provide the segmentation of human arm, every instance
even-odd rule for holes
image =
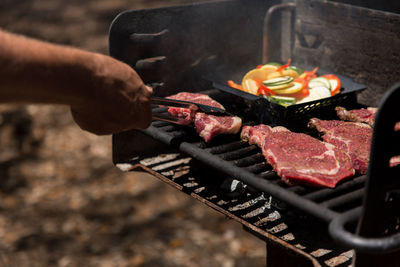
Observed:
[[[0,103],[18,102],[23,103],[41,103],[70,105],[74,119],[82,129],[98,134],[109,134],[135,128],[144,128],[148,126],[151,120],[151,101],[152,89],[146,86],[136,72],[129,66],[108,56],[65,46],[52,44],[9,33],[0,30]]]

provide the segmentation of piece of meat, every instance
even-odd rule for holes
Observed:
[[[198,112],[195,116],[195,127],[198,134],[207,142],[208,142],[215,136],[222,134],[234,134],[238,133],[240,129],[242,124],[242,120],[238,117],[224,116],[218,116],[208,115],[204,113]]]
[[[283,127],[270,127],[266,125],[259,125],[255,126],[244,126],[241,135],[242,139],[251,143],[256,144],[262,149],[262,152],[267,161],[273,168],[278,175],[287,183],[295,182],[315,186],[324,186],[332,188],[340,181],[354,175],[354,171],[350,157],[347,153],[341,151],[333,145],[324,142],[305,134],[292,132]]]
[[[240,129],[242,124],[242,120],[238,117],[226,116],[216,116],[207,114],[193,110],[185,108],[169,107],[168,111],[171,115],[183,118],[189,123],[187,124],[194,122],[195,127],[198,134],[207,142],[208,142],[214,137],[221,134],[234,134],[238,133]],[[211,98],[207,95],[196,93],[182,92],[168,97],[166,98],[188,101],[192,102],[211,106],[216,107],[221,109],[225,109],[221,104]]]
[[[225,109],[222,105],[208,96],[208,95],[196,93],[182,92],[177,94],[166,97],[166,98],[187,101],[207,105],[223,109]],[[197,112],[196,110],[192,110],[188,108],[170,107],[169,106],[168,111],[171,115],[182,118],[189,124],[193,122],[194,122],[195,116]]]
[[[320,132],[324,134],[322,137],[325,142],[335,145],[338,148],[349,153],[355,170],[363,175],[367,172],[370,152],[370,147],[373,129],[368,125],[364,123],[351,122],[347,122],[335,120],[322,120],[315,118],[311,118],[308,125],[311,128],[315,128]]]
[[[363,122],[373,126],[374,122],[374,120],[377,110],[377,108],[373,107],[371,107],[359,109],[348,110],[342,107],[336,107],[335,109],[337,113],[337,116],[342,120],[354,122]]]
[[[255,144],[261,147],[263,146],[265,137],[267,134],[271,132],[271,127],[266,125],[260,124],[262,125],[250,126],[245,126],[242,128],[241,135],[240,134],[241,139],[247,142],[252,145],[253,144]]]
[[[343,120],[354,122],[363,122],[368,124],[372,126],[374,125],[374,121],[377,110],[377,108],[373,107],[369,107],[365,109],[361,109],[347,110],[345,108],[341,107],[336,107],[335,109],[337,112],[338,117]],[[390,162],[390,166],[395,166],[400,164],[400,156],[396,156],[391,158]],[[395,132],[396,131],[400,131],[400,122],[397,122],[394,127]]]
[[[342,107],[336,107],[335,109],[337,113],[337,116],[342,120],[353,122],[363,122],[368,124],[373,127],[377,108],[375,107],[371,107],[360,109],[358,109],[348,110]],[[400,130],[400,122],[397,122],[394,127],[395,131],[396,131]]]

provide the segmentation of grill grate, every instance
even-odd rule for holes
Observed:
[[[236,195],[232,195],[226,191],[222,185],[230,177],[222,176],[214,172],[205,175],[204,168],[196,168],[193,159],[180,153],[170,153],[147,158],[138,159],[137,162],[149,169],[163,175],[163,179],[168,179],[170,184],[189,195],[193,196],[202,202],[220,211],[224,214],[238,221],[258,234],[268,238],[272,235],[285,242],[285,246],[291,246],[296,249],[300,250],[315,258],[322,266],[349,266],[351,262],[351,257],[354,251],[339,246],[333,242],[327,233],[325,235],[326,229],[325,224],[303,215],[299,221],[299,215],[290,212],[278,211],[274,207],[272,199],[262,192],[258,191],[246,190]],[[314,240],[306,237],[319,232],[321,238]]]
[[[356,176],[340,184],[335,189],[321,188],[315,188],[299,185],[288,185],[282,181],[280,177],[273,171],[271,166],[267,164],[260,150],[257,146],[241,141],[238,135],[221,136],[217,137],[209,143],[202,142],[201,139],[192,128],[185,126],[181,126],[163,122],[153,122],[152,126],[143,131],[153,137],[168,144],[175,144],[182,151],[188,154],[203,163],[208,165],[216,170],[243,182],[248,185],[258,190],[274,197],[294,207],[304,211],[328,222],[341,213],[346,212],[360,206],[364,191],[365,176]],[[167,112],[166,108],[163,109],[157,108],[157,112]]]

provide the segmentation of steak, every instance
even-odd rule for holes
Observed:
[[[207,114],[186,108],[169,107],[168,111],[171,115],[183,118],[188,124],[194,122],[195,128],[197,133],[207,142],[208,142],[214,137],[221,134],[234,134],[238,133],[240,129],[242,124],[242,120],[238,117],[226,116],[216,116]],[[182,92],[168,97],[166,98],[188,101],[215,107],[222,109],[225,109],[221,104],[211,98],[208,95],[196,93]]]
[[[339,118],[342,120],[354,122],[363,122],[368,124],[372,126],[374,125],[375,116],[377,111],[377,108],[373,107],[369,107],[365,109],[360,109],[346,110],[345,108],[341,107],[336,107],[335,109]],[[400,122],[397,122],[394,127],[395,132],[400,130]]]
[[[374,122],[374,120],[377,110],[377,108],[373,107],[371,107],[359,109],[348,110],[342,107],[336,107],[335,109],[337,113],[337,116],[342,120],[354,122],[363,122],[373,126]]]
[[[347,122],[335,120],[322,120],[315,118],[311,118],[308,125],[311,128],[316,128],[320,132],[324,134],[322,137],[324,141],[333,145],[339,149],[347,152],[350,156],[355,170],[363,175],[367,172],[369,159],[371,139],[372,137],[372,129],[368,124],[353,122]]]
[[[166,97],[166,98],[187,101],[207,105],[223,109],[225,109],[222,105],[208,96],[208,95],[196,93],[182,92],[177,94]],[[174,116],[179,117],[184,119],[187,123],[188,124],[194,122],[197,111],[188,108],[170,107],[169,106],[168,111],[172,116]]]
[[[207,142],[208,142],[215,136],[222,134],[234,134],[238,133],[240,129],[242,124],[242,120],[238,117],[224,116],[218,116],[210,115],[203,113],[199,112],[196,113],[194,122],[197,133]]]
[[[294,133],[283,127],[278,126],[273,128],[266,125],[259,125],[255,126],[244,126],[240,137],[251,144],[257,144],[262,150],[262,152],[267,161],[273,168],[278,175],[287,183],[293,182],[315,186],[324,186],[332,188],[336,186],[339,181],[354,175],[354,170],[349,155],[330,144],[321,141],[308,135],[300,133]]]

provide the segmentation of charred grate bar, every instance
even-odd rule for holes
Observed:
[[[272,198],[260,191],[244,190],[238,194],[232,194],[223,188],[224,181],[231,181],[229,177],[223,176],[216,173],[212,176],[203,174],[201,170],[196,170],[193,158],[181,153],[170,152],[166,154],[145,158],[139,158],[129,164],[116,164],[125,171],[141,169],[148,171],[172,186],[244,225],[250,231],[267,241],[272,239],[286,247],[293,250],[314,261],[314,266],[350,266],[353,251],[336,245],[326,232],[325,223],[303,216],[300,221],[297,214],[293,214],[283,211],[279,211],[274,207]],[[319,240],[312,240],[303,237],[317,233],[324,233]]]

